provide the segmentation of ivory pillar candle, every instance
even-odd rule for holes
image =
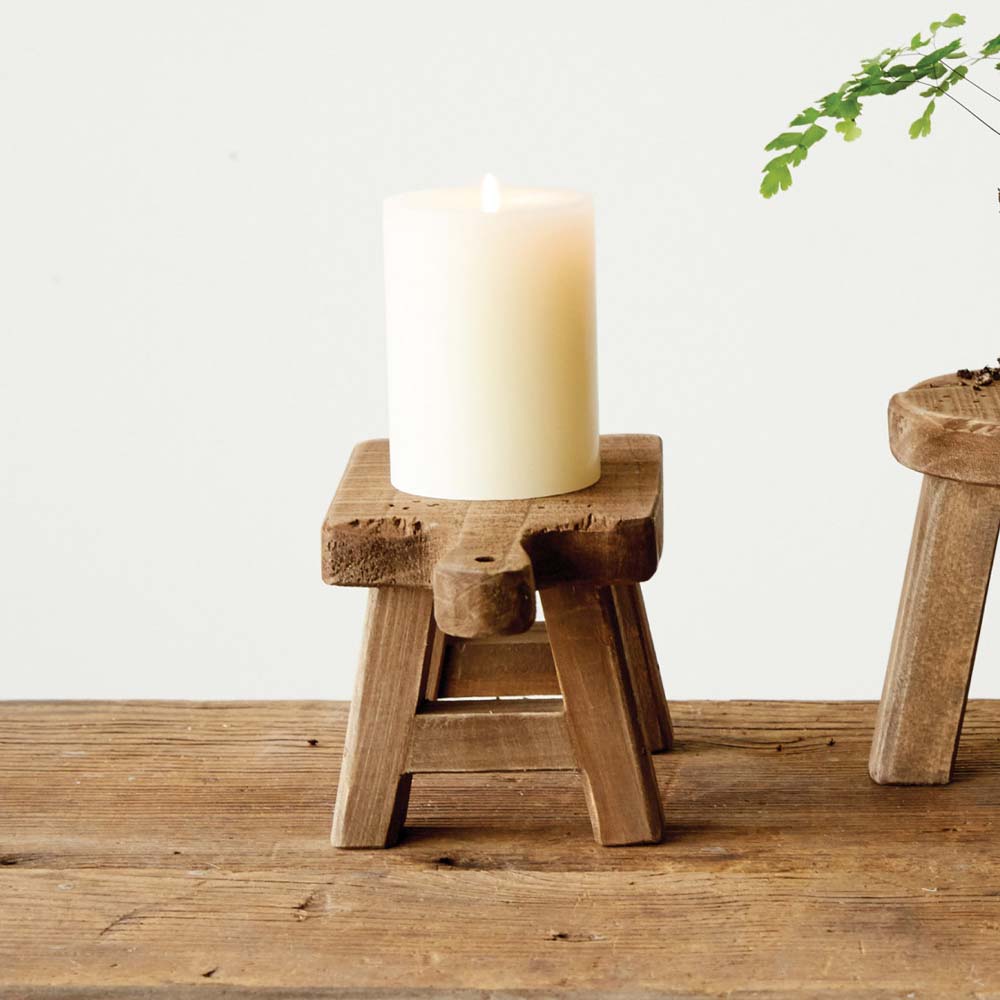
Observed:
[[[480,189],[420,191],[388,198],[383,207],[391,481],[398,490],[425,496],[469,500],[521,499],[573,491],[591,485],[600,477],[595,333],[593,207],[589,197],[569,191],[500,188],[488,177]]]

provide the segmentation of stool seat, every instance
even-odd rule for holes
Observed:
[[[450,635],[469,638],[525,632],[535,618],[534,591],[561,582],[644,582],[655,573],[662,545],[662,442],[654,435],[608,435],[601,438],[601,479],[589,488],[563,495],[519,501],[473,502],[422,498],[398,491],[390,483],[388,440],[369,440],[356,445],[322,527],[324,582],[342,586],[403,586],[432,588],[437,626]]]
[[[973,380],[950,375],[927,380],[909,390],[893,395],[889,405],[890,446],[893,454],[902,465],[925,474],[972,483],[1000,486],[1000,385],[977,386]]]

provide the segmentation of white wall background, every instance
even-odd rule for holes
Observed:
[[[799,109],[846,78],[857,60],[951,12],[936,0],[581,4],[567,0],[375,2],[18,2],[0,8],[0,697],[349,697],[365,595],[323,587],[319,577],[319,524],[353,442],[385,433],[379,202],[389,192],[476,181],[488,169],[511,183],[580,187],[597,197],[602,430],[659,432],[666,443],[666,545],[661,570],[646,592],[671,697],[873,698],[879,695],[920,478],[895,464],[887,449],[884,411],[889,394],[925,376],[995,358],[1000,139],[942,101],[929,142],[911,143],[905,129],[921,106],[916,97],[869,102],[864,138],[852,147],[826,139],[786,195],[767,204],[755,194],[764,145]],[[1000,696],[1000,606],[988,611],[973,694]],[[968,35],[978,43],[1000,30],[995,4],[970,0]],[[965,98],[1000,122],[1000,108],[965,87]],[[977,78],[1000,90],[1000,75],[983,69]]]

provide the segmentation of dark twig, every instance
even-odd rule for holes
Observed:
[[[928,83],[928,87],[937,91],[942,95],[947,97],[986,127],[991,131],[1000,136],[1000,129],[998,129],[985,120],[956,98],[949,92],[932,83]],[[925,79],[920,83],[927,83]]]
[[[987,90],[966,75],[961,75],[960,79],[969,84],[999,103],[1000,103],[1000,97]],[[945,68],[954,73],[954,69],[946,64],[942,63],[945,67]]]

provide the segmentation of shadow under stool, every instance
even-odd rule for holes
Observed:
[[[354,450],[323,525],[323,578],[328,584],[370,587],[368,612],[337,793],[331,842],[341,848],[379,848],[395,843],[404,822],[412,775],[419,773],[550,770],[579,771],[596,841],[608,845],[658,842],[662,834],[661,806],[650,754],[671,746],[671,724],[639,584],[655,573],[662,545],[662,463],[660,438],[641,434],[601,437],[602,478],[590,488],[558,496],[519,501],[469,502],[418,497],[396,491],[390,484],[387,440],[365,441]],[[536,590],[546,619],[535,625]]]
[[[882,784],[944,784],[950,780],[961,728],[1000,525],[1000,386],[976,387],[970,379],[948,376],[931,379],[892,397],[889,406],[890,447],[897,460],[924,476],[869,765],[872,779]]]

